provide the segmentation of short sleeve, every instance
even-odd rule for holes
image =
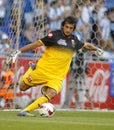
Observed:
[[[55,37],[53,32],[50,32],[48,35],[41,39],[39,40],[46,46],[50,46],[54,45],[55,41],[55,38],[53,37]]]
[[[79,41],[77,37],[75,37],[75,41],[76,43],[75,47],[76,51],[77,51],[83,47],[84,46],[84,42]]]

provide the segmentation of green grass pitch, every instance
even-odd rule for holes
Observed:
[[[101,112],[97,111],[56,111],[55,115],[54,116],[50,118],[46,118],[40,117],[39,113],[36,111],[33,113],[37,114],[37,117],[18,117],[17,114],[19,112],[15,111],[0,111],[0,130],[114,130],[114,112],[104,111]]]

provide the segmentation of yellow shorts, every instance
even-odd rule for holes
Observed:
[[[27,85],[32,87],[33,86],[44,85],[42,86],[46,87],[44,86],[52,88],[58,93],[61,91],[62,87],[62,80],[60,80],[53,77],[55,76],[51,77],[47,75],[46,76],[46,72],[45,74],[43,70],[43,73],[41,69],[38,69],[32,70],[30,67],[23,76],[22,79],[22,81],[24,81],[26,85],[27,83]]]

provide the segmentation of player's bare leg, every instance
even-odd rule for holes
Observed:
[[[20,83],[20,90],[22,91],[26,91],[28,89],[32,87],[33,86],[29,86],[22,81]]]
[[[35,101],[25,108],[19,113],[18,112],[18,116],[28,116],[26,115],[31,116],[35,116],[29,112],[39,108],[42,104],[48,102],[53,98],[55,97],[57,93],[56,92],[55,90],[49,87],[46,87],[45,91],[43,91],[43,96],[42,96],[39,98],[35,100]]]

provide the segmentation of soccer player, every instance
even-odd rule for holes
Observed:
[[[12,59],[14,63],[16,59],[19,54],[22,53],[26,52],[26,51],[34,49],[41,46],[45,46],[46,48],[43,55],[39,60],[36,65],[36,67],[29,67],[29,68],[22,78],[21,82],[20,83],[20,89],[21,91],[25,91],[30,88],[34,86],[40,85],[42,84],[43,86],[41,91],[42,91],[43,96],[37,99],[32,103],[18,113],[18,116],[35,116],[31,113],[30,112],[40,107],[41,104],[48,102],[52,99],[61,91],[62,87],[62,82],[66,75],[70,66],[71,61],[73,56],[75,52],[76,51],[82,48],[92,51],[98,51],[99,49],[93,45],[89,43],[85,42],[86,43],[80,42],[77,38],[77,37],[72,34],[76,27],[76,20],[74,17],[70,16],[65,18],[61,25],[61,30],[58,30],[50,32],[48,35],[41,39],[40,39],[37,41],[23,47],[12,54],[11,55],[11,59]]]

